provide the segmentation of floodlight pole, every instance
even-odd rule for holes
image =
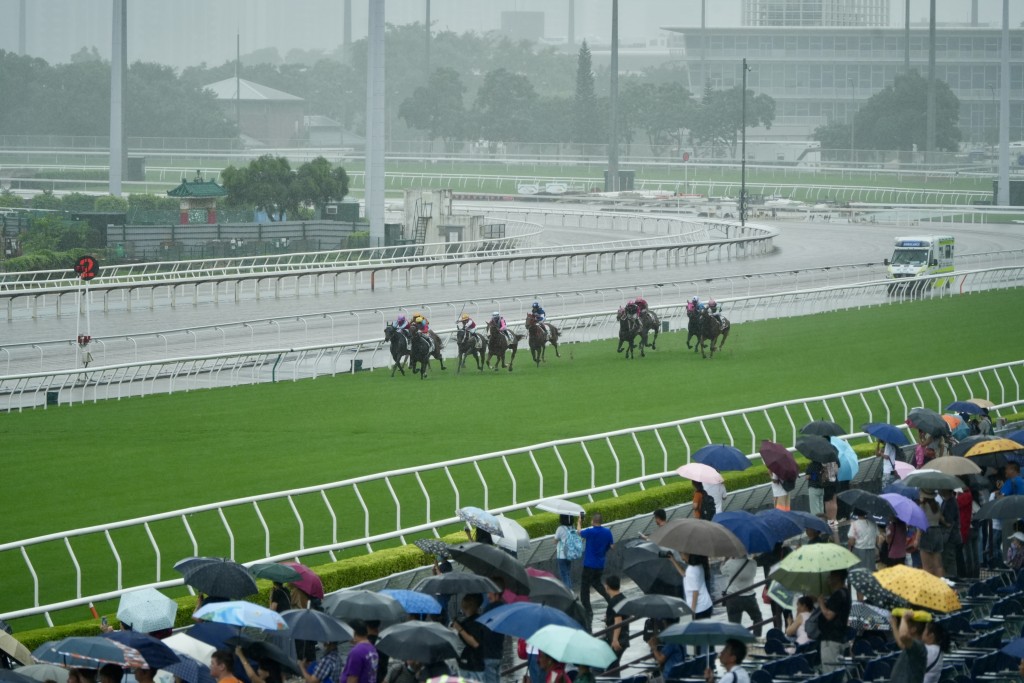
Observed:
[[[741,226],[745,226],[746,212],[746,105],[747,80],[747,72],[750,70],[745,57],[742,62],[741,127],[741,186],[739,207],[739,211]]]

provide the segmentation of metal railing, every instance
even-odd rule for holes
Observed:
[[[1023,402],[1024,360],[841,392],[538,444],[343,480],[338,482],[228,500],[0,544],[0,566],[5,576],[4,619],[42,614],[51,625],[53,611],[116,597],[126,590],[147,585],[162,588],[182,585],[180,577],[168,578],[170,566],[183,555],[224,555],[241,561],[276,560],[320,556],[332,559],[409,541],[414,535],[439,535],[459,521],[452,513],[460,506],[473,503],[497,513],[530,510],[541,499],[557,495],[586,499],[663,485],[674,476],[673,470],[706,443],[725,442],[753,454],[762,438],[793,444],[803,423],[820,417],[836,421],[856,440],[861,424],[869,421],[900,422],[914,405],[939,409],[959,395],[985,395],[997,405],[992,412],[1013,411]]]

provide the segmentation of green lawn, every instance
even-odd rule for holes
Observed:
[[[0,415],[0,438],[7,456],[4,541],[239,497],[326,482],[562,438],[691,417],[1020,359],[1021,317],[1017,316],[1021,293],[1013,290],[735,326],[723,353],[708,361],[683,350],[681,334],[662,335],[658,350],[630,362],[615,354],[613,341],[563,346],[561,360],[549,352],[546,366],[535,368],[524,351],[513,373],[434,371],[427,381],[377,371],[309,381],[203,391]],[[385,518],[370,526],[370,532],[422,520],[427,506],[419,485],[407,480],[395,484],[402,504],[400,513],[383,481],[359,489],[365,503]],[[74,541],[74,551],[86,574],[85,591],[115,588],[115,565],[101,537]],[[63,543],[32,550],[34,568],[47,578],[43,594],[72,598],[74,585]],[[229,511],[238,556],[249,560],[263,555],[263,527],[249,506]],[[115,532],[126,577],[142,575],[156,558],[143,530]],[[271,530],[271,553],[291,549],[298,525],[286,500],[261,506]],[[318,495],[295,498],[304,518],[307,548],[331,541],[331,521]],[[169,566],[192,548],[179,520],[152,525],[163,549],[163,579],[175,577]],[[0,560],[0,573],[8,580],[0,610],[9,609],[31,591],[20,556],[7,552]],[[329,494],[344,536],[360,536],[364,525],[361,503],[349,489]],[[227,533],[214,513],[189,517],[204,553],[228,552]],[[632,439],[626,437],[588,447],[591,459],[600,463],[602,450],[614,447],[621,461],[620,477],[637,476],[642,466]],[[433,500],[432,517],[451,514],[455,500],[443,473],[422,479]],[[586,486],[589,477],[587,453],[576,446],[558,449],[568,466],[570,488]],[[492,486],[491,506],[510,503],[510,477],[501,464],[484,464],[481,472]],[[482,504],[482,487],[475,469],[464,466],[451,469],[465,504]],[[520,501],[534,497],[539,475],[528,460],[515,462]],[[550,448],[536,454],[548,490],[561,487],[563,471]],[[769,438],[768,420],[782,417],[775,411],[750,422],[758,438]],[[703,432],[696,426],[684,430],[691,445],[702,446]],[[751,436],[730,422],[745,451]],[[653,433],[638,437],[644,447],[657,445]],[[708,431],[714,440],[724,438],[724,425]],[[661,471],[661,461],[648,461],[646,472]],[[858,421],[864,408],[854,404]]]

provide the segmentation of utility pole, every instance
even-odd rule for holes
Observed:
[[[366,115],[365,192],[364,203],[366,216],[370,221],[370,247],[384,247],[384,196],[385,160],[384,147],[385,125],[385,0],[370,0],[368,15],[367,111]]]
[[[850,127],[850,139],[851,163],[855,164],[856,160],[855,155],[855,125],[856,103],[856,78],[851,78],[848,83],[851,87]]]
[[[425,51],[424,60],[426,81],[429,81],[431,73],[431,0],[425,0]]]
[[[910,67],[910,0],[905,0],[905,16],[904,39],[904,73],[909,73]]]
[[[236,87],[235,102],[235,111],[236,125],[240,135],[241,133],[240,116],[240,33],[236,33],[236,49],[235,72]]]
[[[26,38],[27,32],[27,23],[26,15],[27,9],[26,4],[26,0],[20,0],[19,9],[19,54],[24,57],[27,53],[27,42]]]
[[[571,51],[575,44],[575,0],[568,0],[568,14],[567,45]]]
[[[109,151],[109,193],[114,196],[122,196],[122,181],[126,160],[126,143],[124,129],[124,103],[127,62],[126,46],[127,30],[126,22],[127,16],[127,0],[113,0],[112,26],[110,118]]]
[[[609,176],[606,188],[607,191],[618,192],[620,188],[619,178],[618,133],[617,101],[618,93],[618,0],[612,0],[611,57],[610,72],[610,122],[609,126],[610,134],[608,153],[608,172]]]
[[[936,98],[935,87],[936,29],[936,0],[930,0],[929,34],[929,51],[927,97],[926,138],[926,150],[929,154],[935,151],[936,139],[936,121],[935,102]]]
[[[741,226],[745,226],[746,212],[746,117],[747,72],[750,70],[746,57],[742,61],[742,89],[741,122],[741,185],[739,211]]]
[[[1008,206],[1010,202],[1009,170],[1010,162],[1009,152],[1010,90],[1010,73],[1009,0],[1003,0],[1003,8],[1001,42],[1000,93],[999,126],[999,176],[998,183],[997,204],[1001,206]]]

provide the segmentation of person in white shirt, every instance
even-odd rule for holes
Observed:
[[[683,555],[685,567],[670,553],[669,558],[673,566],[682,577],[683,598],[693,613],[692,617],[693,621],[707,619],[712,616],[713,608],[713,602],[707,584],[707,576],[710,570],[707,557],[694,554]],[[701,655],[705,652],[703,646],[695,646],[695,655]]]
[[[741,624],[743,615],[748,615],[754,624],[753,629],[755,637],[761,637],[761,628],[757,624],[762,620],[760,608],[753,586],[755,579],[757,566],[754,559],[748,558],[733,558],[726,561],[721,565],[723,588],[721,592],[727,612],[727,618],[730,623]]]
[[[727,492],[725,485],[724,484],[705,484],[704,487],[706,492],[711,495],[715,501],[716,507],[716,514],[725,511],[724,502]]]
[[[790,511],[789,490],[788,492],[779,476],[773,472],[770,475],[774,507],[779,510]]]
[[[861,510],[855,510],[854,514],[856,518],[850,529],[847,542],[849,549],[861,560],[859,565],[869,572],[875,572],[877,562],[878,526]],[[862,594],[858,590],[858,599],[863,600]]]
[[[735,639],[727,639],[718,657],[720,662],[726,670],[726,674],[719,679],[720,683],[750,683],[750,676],[740,665],[745,658],[747,649],[745,644]],[[706,683],[715,683],[716,679],[712,669],[706,668],[704,676]]]
[[[797,602],[797,608],[795,617],[789,620],[785,633],[788,637],[795,638],[797,645],[802,645],[807,643],[811,640],[806,631],[806,622],[815,607],[814,599],[810,596],[800,596]]]
[[[923,683],[939,683],[942,674],[943,662],[943,654],[948,648],[949,644],[947,635],[943,625],[935,622],[929,622],[925,628],[922,638],[926,651],[925,669]]]
[[[883,488],[892,483],[894,478],[896,457],[897,450],[893,444],[879,440],[876,450],[876,456],[883,458],[882,484]]]

